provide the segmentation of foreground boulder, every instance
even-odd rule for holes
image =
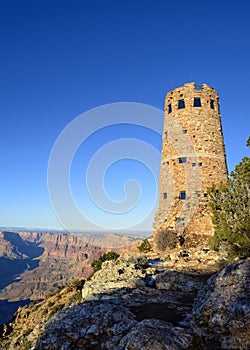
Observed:
[[[139,321],[135,314],[129,310],[130,308],[120,304],[117,299],[112,300],[112,298],[105,303],[104,301],[88,301],[73,308],[60,312],[46,328],[35,348],[37,350],[67,350],[78,349],[133,350],[149,350],[153,349],[162,350],[177,350],[188,349],[192,341],[192,337],[189,333],[182,329],[177,329],[170,323],[163,320],[151,318]]]
[[[187,320],[191,313],[193,302],[199,288],[206,282],[200,282],[199,277],[193,276],[189,273],[165,270],[161,272],[155,267],[151,267],[145,263],[131,262],[119,260],[104,262],[101,270],[95,273],[91,280],[86,282],[82,294],[84,302],[72,308],[63,310],[54,315],[36,344],[35,350],[57,349],[69,350],[73,349],[140,350],[179,350],[190,349],[193,340],[192,331]]]
[[[193,307],[192,326],[194,331],[207,346],[213,346],[214,349],[229,349],[246,350],[250,348],[250,305],[249,301],[250,283],[250,260],[233,264],[225,268],[220,272],[209,279],[207,285],[199,293]]]

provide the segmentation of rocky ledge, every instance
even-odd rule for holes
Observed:
[[[19,349],[54,350],[86,349],[137,350],[186,349],[190,350],[205,349],[230,349],[247,350],[250,346],[250,333],[249,276],[250,261],[247,260],[233,264],[216,273],[173,268],[169,268],[167,262],[157,259],[151,260],[147,256],[104,262],[102,269],[94,274],[90,280],[86,282],[82,291],[82,299],[79,304],[70,305],[47,319],[39,334],[33,334],[32,327],[28,335],[20,334],[17,338],[14,322],[10,331],[2,341],[2,349],[15,349],[18,339]],[[27,319],[32,315],[27,313]],[[19,344],[25,344],[24,348]]]

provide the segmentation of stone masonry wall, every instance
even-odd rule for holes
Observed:
[[[206,245],[213,232],[213,227],[211,219],[211,213],[208,207],[207,189],[213,184],[226,181],[228,176],[220,114],[219,101],[217,92],[206,84],[198,85],[194,83],[189,83],[168,93],[165,100],[165,109],[164,126],[162,142],[162,155],[159,187],[160,195],[159,208],[155,216],[154,226],[155,232],[169,229],[184,237],[186,246],[196,246],[202,244]]]

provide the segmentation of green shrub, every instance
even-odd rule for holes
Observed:
[[[81,303],[82,299],[82,294],[79,290],[77,293],[71,296],[67,305],[71,305],[76,303],[77,304]]]
[[[24,342],[22,346],[22,349],[25,350],[30,350],[32,347],[32,343],[30,341],[24,340]]]
[[[138,248],[139,250],[145,252],[150,250],[151,249],[151,245],[148,240],[149,239],[144,239],[140,246]]]
[[[57,305],[52,308],[49,316],[51,317],[52,316],[57,312],[60,310],[62,310],[64,308],[65,304],[59,304]]]
[[[78,290],[80,290],[84,287],[85,281],[84,279],[79,279],[81,280],[76,280],[71,284]]]
[[[91,267],[93,268],[94,272],[95,272],[101,269],[102,265],[103,262],[113,260],[117,260],[119,256],[120,255],[114,252],[110,251],[100,256],[99,258],[95,260],[91,263]]]
[[[240,163],[236,165],[235,170],[231,172],[229,180],[225,183],[222,183],[218,186],[213,185],[208,192],[210,196],[210,205],[212,210],[215,233],[211,240],[211,248],[215,250],[225,250],[228,254],[229,258],[233,258],[237,256],[250,256],[250,189],[250,157],[244,157]],[[249,137],[247,144],[250,147],[250,139]]]
[[[27,336],[34,330],[30,328],[26,330],[23,335],[26,337]]]

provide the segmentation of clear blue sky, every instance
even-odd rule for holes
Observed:
[[[229,171],[249,152],[245,146],[249,133],[250,29],[249,23],[250,9],[249,1],[226,2],[222,1],[152,1],[147,0],[107,1],[96,0],[52,1],[13,0],[0,2],[0,96],[1,142],[0,226],[61,227],[51,207],[47,187],[47,166],[52,147],[60,132],[76,117],[89,109],[110,103],[128,101],[146,104],[162,109],[165,93],[187,82],[207,83],[216,89],[220,96],[222,120]],[[126,162],[121,169],[116,171],[116,176],[124,173],[125,166],[131,172],[133,163],[140,180],[150,183],[150,176],[141,176],[137,162]],[[119,201],[115,185],[126,180],[122,177],[113,182],[111,167],[107,188],[110,196]],[[72,170],[72,186],[79,195],[74,177],[85,169],[76,163]],[[160,149],[160,139],[150,134],[147,140]],[[133,138],[133,131],[127,130],[124,136]],[[117,132],[110,130],[111,140]],[[89,153],[94,146],[93,141],[89,146]],[[91,225],[82,229],[93,229]],[[99,134],[103,141],[106,136]],[[149,225],[140,229],[150,229]]]

